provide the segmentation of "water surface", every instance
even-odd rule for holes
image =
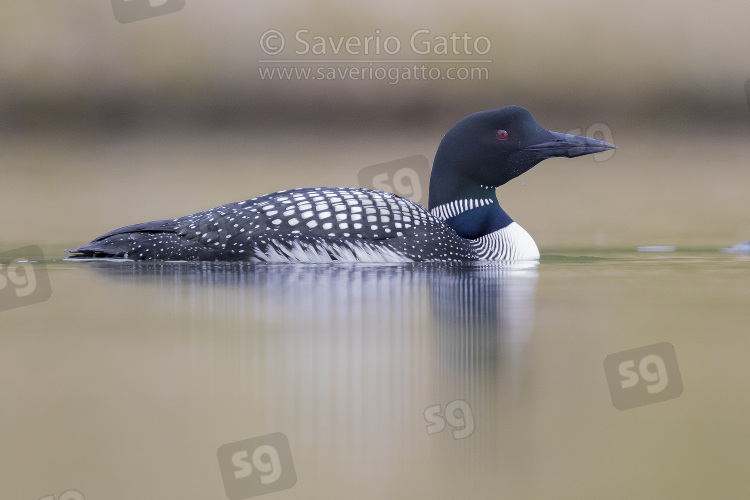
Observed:
[[[82,263],[54,260],[46,262],[53,293],[48,301],[0,312],[3,419],[1,477],[9,498],[36,498],[75,489],[88,498],[226,498],[216,451],[222,445],[281,431],[288,439],[297,479],[295,486],[272,494],[279,498],[660,498],[741,498],[750,493],[745,477],[750,407],[744,372],[748,351],[750,257],[705,249],[658,253],[595,249],[545,250],[539,267],[419,264],[409,265],[271,265]],[[603,365],[606,355],[661,342],[674,345],[684,390],[677,398],[622,411],[613,406]],[[455,402],[454,415],[440,432],[424,417]]]

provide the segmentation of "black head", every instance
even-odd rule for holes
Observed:
[[[544,159],[556,156],[573,157],[600,152],[614,148],[614,145],[594,139],[549,131],[536,122],[529,111],[519,106],[509,106],[500,109],[477,112],[462,119],[444,136],[436,155],[431,183],[438,181],[435,177],[440,175],[493,187],[500,186],[527,171]]]

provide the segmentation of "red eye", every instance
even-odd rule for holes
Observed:
[[[504,140],[508,138],[508,132],[504,130],[498,130],[497,133],[497,138],[501,140]]]

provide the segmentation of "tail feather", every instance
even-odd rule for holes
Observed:
[[[120,228],[98,237],[89,243],[76,249],[66,250],[70,259],[110,258],[121,259],[138,259],[143,258],[145,253],[150,253],[149,258],[156,260],[184,260],[185,250],[192,244],[176,234],[177,224],[174,220],[161,220],[132,225]]]
[[[92,242],[97,242],[116,235],[120,235],[132,233],[174,233],[177,227],[176,221],[172,219],[168,220],[161,220],[142,223],[126,226],[109,232],[94,239]]]

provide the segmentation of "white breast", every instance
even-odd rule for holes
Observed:
[[[472,240],[479,258],[482,260],[503,260],[507,261],[518,260],[539,260],[540,254],[537,245],[527,231],[514,221],[506,227],[488,234]]]

